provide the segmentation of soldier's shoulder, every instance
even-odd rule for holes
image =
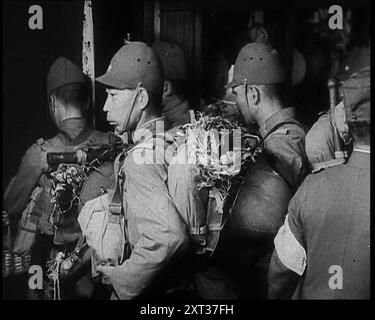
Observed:
[[[306,132],[307,131],[305,126],[299,121],[298,120],[293,118],[293,119],[285,124],[285,128],[289,129],[288,130],[288,134],[289,132],[303,136],[305,136]]]
[[[37,160],[41,159],[42,150],[41,146],[37,143],[33,143],[26,151],[23,157],[24,161],[29,161],[34,162]]]
[[[324,170],[321,172],[323,173],[328,177],[332,176],[336,176],[341,173],[346,171],[348,167],[347,167],[346,163],[338,162],[339,163],[332,164],[332,165],[328,167]]]
[[[25,163],[31,164],[33,165],[41,163],[43,158],[43,154],[49,144],[48,141],[43,138],[38,138],[26,151],[23,157],[24,164]]]
[[[264,140],[264,148],[267,150],[280,150],[285,148],[285,146],[293,146],[296,144],[303,146],[306,135],[305,130],[301,127],[296,124],[290,123],[285,123],[269,134]]]
[[[64,135],[61,132],[48,139],[42,139],[44,140],[41,145],[44,146],[53,146],[55,147],[61,145],[62,141],[64,141],[66,139]]]
[[[317,142],[319,146],[325,141],[329,140],[331,141],[333,136],[332,131],[329,126],[328,123],[320,123],[316,122],[307,133],[306,136],[306,144],[308,144],[311,142]]]
[[[55,146],[58,140],[58,135],[57,135],[53,137],[48,139],[42,138],[38,138],[30,148],[31,149],[35,150],[42,151],[50,146]]]
[[[346,168],[345,164],[337,164],[331,166],[312,173],[307,176],[305,180],[306,183],[319,187],[326,187],[324,186],[335,184],[336,182],[341,176],[346,169]]]
[[[291,136],[291,135],[297,138],[300,137],[300,138],[304,138],[306,134],[306,128],[297,120],[293,118],[286,120],[277,125],[276,129],[269,134],[265,139],[265,141],[270,140],[272,140],[272,138],[286,136],[284,137]]]
[[[315,123],[314,123],[309,131],[310,132],[316,130],[314,131],[323,130],[329,130],[331,126],[330,118],[329,118],[328,114],[324,113],[326,114],[322,114]]]

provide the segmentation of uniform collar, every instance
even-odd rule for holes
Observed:
[[[347,165],[360,168],[364,168],[366,169],[370,168],[371,156],[369,153],[365,153],[354,150],[353,151],[349,159],[348,160]]]
[[[134,144],[136,144],[142,141],[143,140],[150,138],[157,133],[162,133],[169,128],[164,128],[164,131],[160,132],[157,132],[157,122],[163,122],[165,126],[165,118],[163,115],[162,117],[158,117],[148,121],[139,127],[133,132],[132,137]],[[158,130],[160,130],[162,126],[158,125]]]
[[[295,113],[294,108],[292,107],[287,107],[289,108],[284,108],[277,112],[273,114],[268,118],[266,120],[260,127],[259,130],[263,138],[267,136],[278,124],[287,120],[294,119]]]
[[[59,130],[63,133],[64,137],[70,142],[68,143],[75,145],[80,143],[84,141],[89,133],[91,132],[90,128],[88,128],[86,119],[82,117],[75,117],[77,118],[72,118],[66,119],[60,122]]]

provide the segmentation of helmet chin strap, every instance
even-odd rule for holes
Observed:
[[[247,84],[248,86],[247,82],[247,78],[245,78],[244,83],[244,87],[246,100],[247,106],[249,106],[247,94]]]
[[[142,88],[142,83],[140,82],[138,82],[136,87],[135,92],[130,108],[129,112],[126,115],[125,120],[122,126],[121,130],[121,134],[125,132],[130,118],[130,116],[132,112],[137,98],[140,92],[141,86]]]
[[[248,81],[246,77],[244,81],[244,86],[246,101],[248,108],[249,106],[249,105],[247,93],[248,84],[247,80]],[[254,120],[250,114],[251,121],[254,123],[255,123]]]

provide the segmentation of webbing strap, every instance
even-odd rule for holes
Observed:
[[[122,203],[121,190],[121,186],[119,182],[120,174],[124,178],[123,176],[124,172],[120,173],[121,170],[120,165],[124,160],[127,154],[134,146],[132,145],[128,147],[116,157],[114,164],[115,182],[115,189],[112,195],[109,199],[109,209],[110,213],[116,215],[120,215],[122,211]]]
[[[120,215],[116,215],[112,214],[109,217],[109,221],[107,222],[115,224],[120,224],[121,220],[121,216]]]
[[[136,88],[135,87],[135,92],[133,97],[129,112],[126,115],[125,120],[122,127],[122,132],[124,132],[128,123],[129,119],[134,107],[134,105],[138,96],[140,92],[140,88],[142,87],[142,83],[140,82],[138,82]]]
[[[114,169],[116,180],[116,185],[115,190],[112,196],[109,200],[110,200],[109,209],[111,214],[119,215],[122,211],[122,203],[121,190],[121,186],[119,182],[119,179],[125,179],[124,174],[122,170],[122,166],[119,165],[123,163],[123,162],[128,154],[133,151],[139,149],[143,149],[142,145],[134,144],[136,145],[131,145],[128,147],[116,157],[114,164]],[[154,138],[158,137],[154,135],[153,138]]]
[[[208,229],[207,225],[205,225],[201,227],[190,228],[189,231],[190,235],[203,235],[207,233]]]
[[[211,252],[210,255],[211,256],[216,248],[218,241],[219,241],[220,231],[222,229],[223,217],[223,213],[218,211],[216,208],[215,198],[214,198],[210,196],[209,199],[207,211],[207,218],[206,222],[209,231],[207,237],[207,244],[205,250]]]
[[[214,203],[214,198],[209,197],[209,203],[207,213],[207,227],[208,229],[207,244],[203,251],[202,253],[209,253],[209,256],[212,256],[215,250],[219,240],[221,231],[225,225],[232,213],[232,210],[236,202],[237,198],[244,183],[243,180],[239,186],[238,186],[234,200],[231,207],[228,212],[224,218],[224,214],[219,212],[213,207]]]
[[[132,152],[136,150],[147,148],[141,143],[137,143],[139,144],[132,145],[127,148],[121,153],[116,157],[114,164],[114,169],[116,177],[116,187],[111,197],[109,197],[110,204],[109,205],[110,216],[109,217],[109,223],[121,223],[121,213],[124,217],[124,231],[125,245],[123,255],[123,257],[127,258],[131,255],[132,247],[129,241],[129,236],[127,224],[127,214],[126,210],[123,210],[121,191],[120,179],[126,179],[124,172],[121,172],[123,163],[126,157]],[[153,135],[153,139],[159,138],[157,135]],[[123,259],[122,257],[121,263]]]
[[[122,165],[120,168],[120,163],[122,164],[129,152],[135,149],[135,145],[131,145],[116,157],[114,164],[114,169],[116,180],[116,186],[112,196],[109,197],[109,211],[110,213],[108,223],[120,224],[122,221],[122,215],[124,219],[123,223],[124,239],[125,240],[123,253],[121,259],[120,263],[122,263],[124,258],[128,258],[130,256],[132,249],[129,241],[129,237],[127,225],[127,214],[126,210],[123,210],[121,191],[120,178],[125,179],[124,172],[120,173],[122,170]]]
[[[85,243],[85,237],[82,233],[73,251],[74,252],[78,255],[80,252]]]
[[[35,233],[36,231],[36,224],[34,224],[35,228],[31,229],[32,228],[28,228],[24,226],[20,225],[19,228],[23,230],[28,232]]]
[[[214,224],[209,224],[208,226],[208,230],[211,231],[218,231],[222,230],[223,226],[223,224],[221,223],[212,223]]]

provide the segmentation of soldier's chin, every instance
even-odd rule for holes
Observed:
[[[123,132],[122,128],[120,126],[116,125],[114,125],[114,133],[118,135],[121,135]]]
[[[119,129],[119,126],[114,122],[108,122],[108,124],[112,127],[113,131],[113,132],[117,133]]]

